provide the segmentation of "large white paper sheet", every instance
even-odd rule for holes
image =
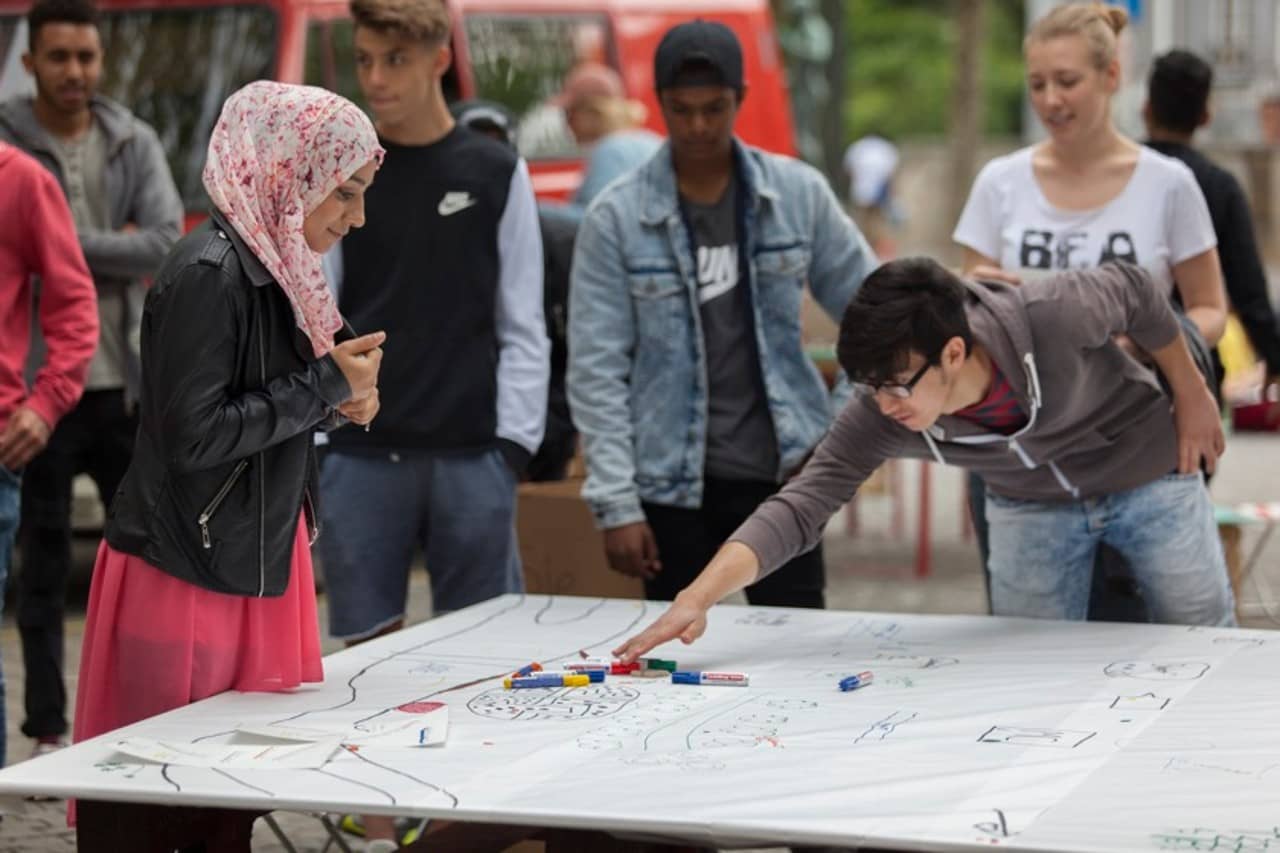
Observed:
[[[124,757],[155,764],[189,767],[247,770],[309,770],[323,768],[340,744],[336,739],[302,745],[261,744],[243,745],[164,742],[135,735],[113,743],[114,749]]]
[[[685,668],[749,672],[749,688],[673,685],[664,680],[615,677],[589,687],[504,691],[501,678],[534,659],[555,670],[580,652],[601,656],[662,612],[662,603],[508,595],[326,658],[326,684],[288,694],[224,694],[74,747],[0,771],[0,794],[43,794],[157,802],[432,816],[649,834],[706,843],[805,843],[938,850],[1006,849],[1047,851],[1280,850],[1280,711],[1280,635],[1259,631],[942,616],[716,607],[704,639],[654,650]],[[403,717],[399,709],[435,701],[449,705],[448,740],[430,749],[369,745],[335,751],[319,769],[293,771],[182,767],[129,761],[111,747],[122,738],[147,737],[167,743],[236,744],[269,726],[371,734]],[[874,684],[846,694],[836,688],[840,676],[874,671]]]

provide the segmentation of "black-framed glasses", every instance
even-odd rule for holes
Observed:
[[[910,379],[903,383],[890,382],[875,384],[860,382],[852,383],[857,387],[869,394],[883,393],[889,396],[901,399],[906,399],[910,397],[914,388],[927,372],[934,365],[932,361],[926,361],[915,373]]]

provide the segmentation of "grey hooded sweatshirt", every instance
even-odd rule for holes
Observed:
[[[1162,391],[1155,372],[1127,355],[1113,340],[1123,333],[1148,352],[1167,346],[1181,329],[1169,300],[1145,271],[1133,265],[1114,263],[1012,286],[993,282],[970,283],[966,311],[975,341],[984,348],[1009,382],[1028,421],[1022,429],[1007,437],[955,416],[943,416],[924,432],[913,432],[880,412],[873,398],[861,394],[848,402],[802,472],[762,505],[729,539],[749,546],[761,561],[761,578],[818,543],[824,525],[881,463],[892,458],[928,458],[981,473],[990,491],[1014,499],[1062,502],[1088,499],[1134,489],[1177,469],[1177,440],[1169,397]]]
[[[120,329],[103,329],[103,336],[115,335],[124,343],[124,365],[120,365],[130,397],[135,396],[140,379],[138,346],[144,279],[153,274],[181,234],[184,210],[160,141],[155,131],[118,103],[98,94],[91,100],[90,109],[105,138],[106,162],[104,177],[108,223],[108,230],[77,228],[80,244],[98,290],[99,300],[120,300],[122,310],[110,312],[120,318]],[[0,138],[25,150],[52,172],[66,192],[67,187],[54,140],[37,120],[31,96],[17,96],[0,104]],[[43,343],[32,342],[37,361]],[[131,231],[122,230],[127,223],[136,227]]]

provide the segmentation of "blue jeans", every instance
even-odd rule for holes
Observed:
[[[506,593],[523,591],[523,578],[515,531],[515,476],[499,450],[495,449],[471,453],[385,452],[378,454],[326,452],[321,468],[321,533],[317,546],[326,586],[332,636],[353,641],[371,636],[404,617],[408,574],[416,547],[422,547],[431,584],[433,609],[438,613],[454,610]]]
[[[1100,543],[1108,544],[1126,559],[1156,622],[1171,624],[1235,626],[1234,602],[1210,500],[1201,474],[1169,475],[1132,490],[1084,501],[1062,503],[1016,500],[987,492],[986,518],[989,524],[992,609],[995,615],[1084,620],[1088,606],[1095,554]]]
[[[4,593],[8,576],[15,538],[19,520],[20,496],[20,476],[0,464],[0,614],[2,614]],[[5,763],[6,737],[5,697],[3,674],[0,671],[0,767]]]

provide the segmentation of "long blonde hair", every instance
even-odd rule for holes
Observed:
[[[1097,70],[1105,70],[1117,57],[1117,36],[1127,25],[1129,17],[1125,9],[1100,2],[1079,2],[1064,4],[1056,7],[1035,22],[1023,43],[1024,54],[1030,44],[1070,35],[1080,35],[1087,43],[1091,62]]]

